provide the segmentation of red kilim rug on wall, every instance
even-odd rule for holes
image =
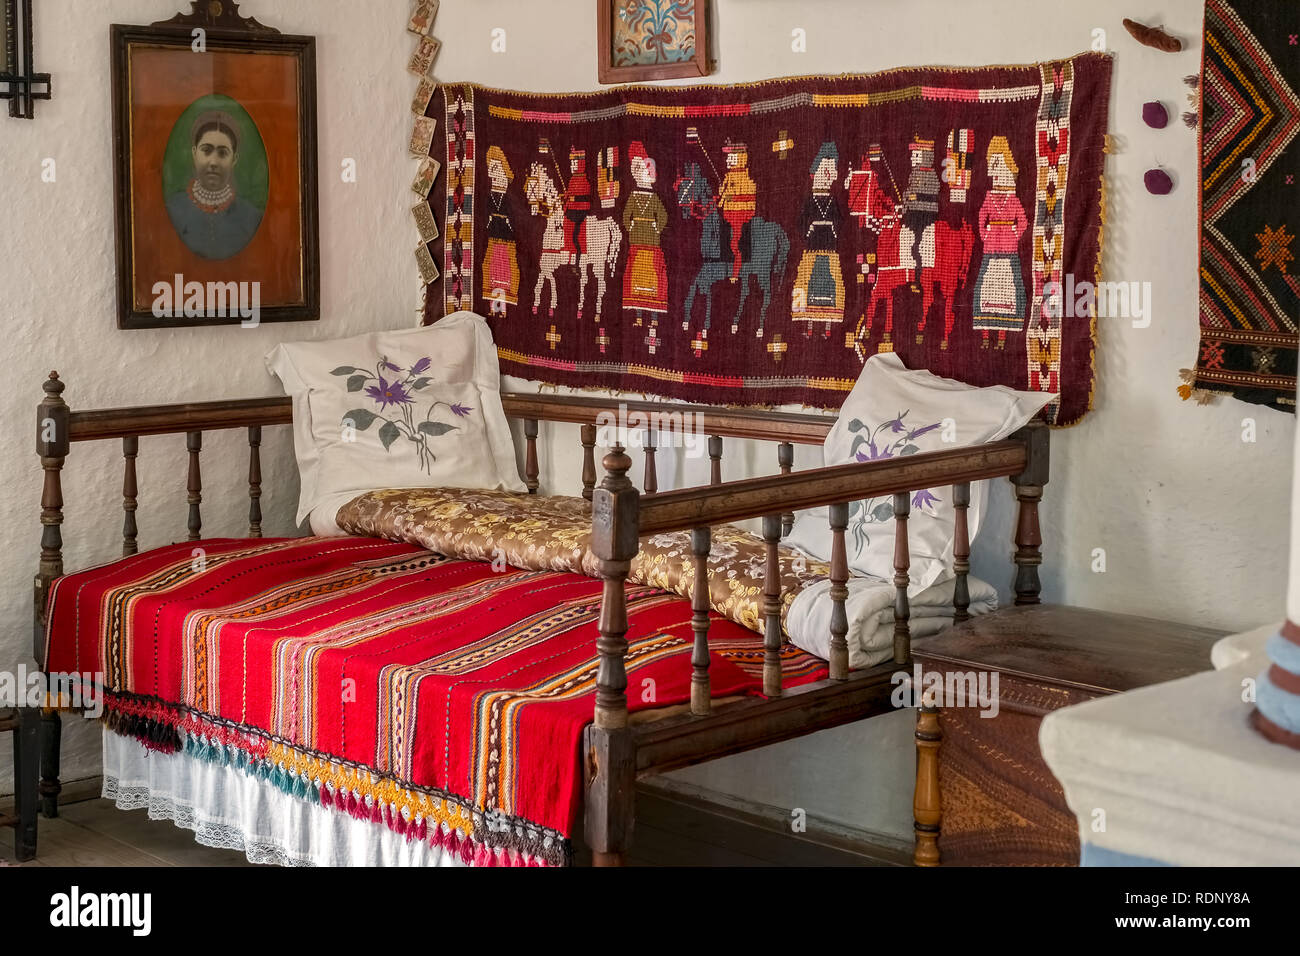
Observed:
[[[1092,399],[1095,306],[1063,308],[1051,285],[1097,281],[1100,256],[1103,166],[1111,63],[1107,55],[1090,52],[1067,60],[1017,67],[899,69],[872,75],[783,79],[736,86],[622,87],[595,93],[548,95],[444,84],[427,109],[440,125],[430,154],[444,165],[429,200],[443,227],[431,250],[442,271],[426,295],[426,322],[465,308],[489,317],[504,373],[560,385],[628,391],[717,404],[839,406],[870,354],[897,350],[907,366],[970,382],[1053,392],[1048,420],[1069,425],[1087,412]]]

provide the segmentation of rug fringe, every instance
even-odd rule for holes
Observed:
[[[1201,109],[1201,88],[1199,75],[1193,74],[1184,77],[1184,82],[1189,88],[1187,99],[1190,109],[1182,114],[1182,120],[1188,128],[1195,129],[1199,126]]]
[[[342,765],[322,756],[305,753],[280,742],[267,741],[250,730],[212,723],[195,713],[155,701],[106,694],[101,722],[107,731],[136,740],[151,751],[183,754],[217,766],[229,767],[255,777],[283,793],[389,829],[408,840],[424,840],[469,864],[484,866],[562,866],[571,864],[571,842],[524,819],[499,813],[499,822],[447,795],[440,797],[408,788],[363,767]]]
[[[1216,403],[1222,397],[1222,393],[1196,387],[1196,370],[1184,368],[1179,370],[1179,375],[1182,383],[1176,388],[1183,401],[1191,400],[1202,406]]]

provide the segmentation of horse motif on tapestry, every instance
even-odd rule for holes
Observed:
[[[564,193],[559,190],[556,180],[565,181],[556,167],[556,178],[552,178],[544,163],[539,160],[531,163],[524,187],[525,196],[532,214],[543,218],[546,224],[537,258],[538,272],[534,289],[532,315],[539,315],[543,291],[549,286],[550,298],[547,316],[553,319],[558,304],[559,288],[557,274],[561,269],[576,268],[579,279],[577,316],[584,317],[588,283],[593,279],[596,285],[594,321],[600,322],[607,288],[607,276],[612,278],[618,265],[622,236],[621,229],[614,219],[573,215],[581,201],[573,198],[572,181],[567,181]],[[574,179],[580,177],[575,161]]]
[[[763,337],[766,318],[772,302],[773,291],[782,284],[790,250],[790,242],[781,226],[753,214],[737,225],[736,218],[723,216],[718,196],[697,162],[688,162],[673,186],[683,220],[700,222],[700,252],[702,262],[687,292],[681,328],[688,332],[694,313],[696,297],[704,298],[704,320],[699,334],[705,340],[711,327],[714,287],[725,281],[739,286],[740,296],[732,317],[730,330],[733,334],[739,331],[745,308],[755,284],[762,296],[755,332],[757,338]]]
[[[1110,60],[1100,53],[1021,67],[900,70],[860,77],[805,77],[734,86],[624,87],[591,94],[528,94],[462,85],[443,87],[445,179],[434,186],[430,202],[446,208],[445,227],[434,243],[445,265],[425,317],[467,308],[489,316],[503,372],[559,385],[619,389],[722,404],[802,404],[837,408],[871,354],[897,351],[907,366],[970,382],[1053,393],[1045,415],[1059,424],[1077,420],[1091,404],[1094,314],[1066,315],[1051,306],[1067,277],[1095,280],[1100,259],[1101,187]],[[732,333],[718,338],[714,318]]]

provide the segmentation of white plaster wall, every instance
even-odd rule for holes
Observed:
[[[0,263],[0,339],[6,383],[0,399],[0,608],[0,670],[31,662],[31,585],[39,553],[40,467],[34,452],[34,409],[45,374],[56,367],[67,384],[65,397],[73,407],[101,407],[280,394],[279,383],[265,371],[262,356],[280,341],[345,335],[414,324],[419,292],[413,254],[416,237],[409,215],[414,167],[405,156],[414,79],[404,72],[411,45],[405,30],[407,0],[281,0],[245,3],[245,12],[284,32],[316,35],[317,55],[322,321],[239,328],[120,331],[116,329],[109,23],[148,24],[190,6],[177,0],[39,0],[35,9],[36,63],[53,75],[54,99],[38,103],[35,121],[0,118],[0,218],[8,238]],[[71,571],[121,554],[121,449],[114,442],[74,446],[64,471],[66,565]],[[186,514],[183,436],[142,439],[139,460],[141,548],[184,539]],[[233,535],[246,529],[246,443],[242,431],[204,436],[204,536]],[[287,428],[267,428],[263,435],[264,527],[267,534],[293,533],[298,482]],[[65,780],[98,774],[99,732],[81,720],[65,720],[62,772]],[[12,791],[9,734],[0,741],[0,792]],[[344,184],[339,173],[344,156],[357,160],[357,182]],[[56,182],[41,182],[42,160],[55,159]]]
[[[1079,426],[1054,432],[1052,477],[1044,503],[1044,589],[1049,599],[1237,630],[1279,617],[1285,592],[1287,514],[1293,417],[1230,401],[1202,408],[1177,398],[1178,370],[1192,363],[1197,346],[1195,136],[1178,124],[1157,132],[1140,123],[1141,103],[1162,98],[1175,116],[1184,109],[1182,77],[1199,68],[1200,1],[1100,0],[1087,4],[1017,0],[716,0],[717,83],[817,72],[870,71],[901,65],[1019,63],[1070,55],[1090,47],[1093,28],[1104,28],[1116,57],[1110,122],[1118,150],[1109,160],[1105,277],[1152,282],[1155,310],[1150,328],[1102,322],[1095,409]],[[59,85],[34,124],[0,119],[0,199],[7,218],[45,239],[47,248],[0,259],[0,282],[13,351],[5,408],[16,453],[3,463],[0,607],[11,627],[0,635],[0,664],[28,655],[29,580],[36,561],[38,476],[30,449],[30,418],[43,370],[57,365],[69,381],[72,403],[100,405],[272,392],[259,358],[276,340],[406,324],[412,304],[407,182],[412,172],[403,155],[411,82],[402,71],[411,44],[403,32],[404,0],[355,3],[250,1],[246,9],[276,27],[318,35],[321,130],[324,319],[321,326],[163,333],[113,331],[107,22],[146,22],[172,13],[165,2],[78,3],[43,0],[38,56]],[[903,712],[679,772],[678,778],[781,808],[798,807],[838,823],[904,836],[910,832],[910,720]],[[595,88],[595,31],[590,0],[443,0],[436,31],[445,43],[436,72],[443,78],[547,92]],[[108,452],[77,449],[69,463],[67,536],[71,564],[111,557],[118,529],[110,508],[119,481]],[[142,516],[143,543],[159,544],[184,527],[183,476],[151,467],[147,442],[141,462],[143,500],[166,504],[169,525]],[[974,571],[1008,592],[1012,503],[1004,487],[975,549]],[[540,452],[544,489],[570,493],[577,485],[577,429],[543,426]],[[289,526],[296,491],[286,436],[267,436],[267,487],[283,477],[281,491],[263,499],[272,530]],[[1139,48],[1120,26],[1123,16],[1167,26],[1190,42],[1180,55]],[[724,471],[727,478],[774,469],[774,451],[728,443]],[[1141,189],[1141,172],[1159,162],[1178,184],[1170,197],[1151,197]],[[69,778],[96,766],[82,734],[65,758]],[[355,187],[336,182],[342,155],[358,156],[363,175]],[[39,161],[48,154],[60,157],[60,185],[39,184]],[[219,472],[209,471],[208,530],[216,532]],[[235,496],[226,502],[224,531],[235,532],[245,503]],[[660,483],[699,483],[700,462]],[[491,53],[492,29],[506,28],[507,52]],[[791,52],[791,30],[807,31],[807,53]],[[1257,422],[1257,442],[1240,441],[1245,417]],[[1091,571],[1093,549],[1106,549],[1107,572]],[[799,449],[797,467],[818,464],[815,449]],[[228,468],[232,487],[243,465],[208,455]]]

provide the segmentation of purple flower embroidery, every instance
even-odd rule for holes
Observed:
[[[912,508],[918,510],[927,508],[940,503],[940,499],[935,496],[928,490],[920,490],[913,495],[912,504]]]
[[[860,463],[904,457],[920,453],[923,449],[912,441],[917,438],[939,427],[942,422],[910,427],[904,421],[911,414],[910,410],[901,412],[893,419],[883,421],[872,428],[857,418],[849,422],[849,430],[856,433],[850,451],[853,460]],[[849,528],[859,549],[870,543],[868,527],[888,521],[893,518],[892,499],[885,497],[850,503]],[[912,507],[918,510],[931,509],[941,501],[926,489],[913,494]]]
[[[406,371],[382,355],[373,371],[349,366],[339,366],[330,373],[345,378],[348,393],[361,391],[378,405],[379,412],[364,408],[356,408],[345,413],[342,421],[358,431],[366,431],[378,423],[377,437],[387,452],[402,438],[414,445],[418,462],[423,472],[432,473],[432,463],[437,460],[430,442],[460,429],[460,425],[434,419],[434,412],[442,405],[457,419],[469,417],[474,407],[425,397],[428,403],[424,415],[420,416],[416,407],[423,391],[431,386],[433,379],[424,375],[432,365],[430,357],[420,358]],[[391,380],[385,375],[385,371],[397,373]],[[391,418],[384,414],[391,406],[394,410]]]
[[[890,458],[894,457],[892,448],[886,447],[883,450],[878,448],[874,441],[869,440],[866,442],[869,452],[865,455],[860,451],[855,454],[856,461],[864,462]]]
[[[367,395],[380,404],[381,411],[390,405],[407,404],[413,401],[406,388],[402,383],[396,381],[388,382],[380,375],[378,385],[367,386],[365,390]]]

